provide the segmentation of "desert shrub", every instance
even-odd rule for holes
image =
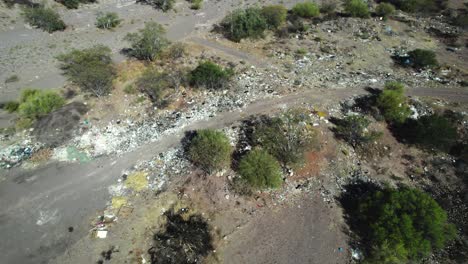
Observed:
[[[243,179],[249,182],[252,187],[262,189],[269,188],[277,188],[281,186],[282,181],[282,177],[281,168],[277,160],[271,155],[266,151],[262,149],[254,149],[245,155],[240,161],[238,169],[239,173]]]
[[[69,9],[74,9],[78,8],[80,4],[94,3],[97,1],[93,0],[56,0],[56,2],[60,3]]]
[[[166,89],[170,86],[168,81],[167,74],[160,72],[153,68],[149,68],[143,73],[141,77],[137,80],[136,85],[139,90],[147,95],[153,103],[159,107],[165,106],[167,104],[167,100],[164,99],[164,93]]]
[[[430,254],[433,250],[443,248],[447,242],[455,237],[456,231],[453,225],[448,223],[446,212],[427,194],[419,190],[405,187],[398,190],[387,187],[379,191],[372,192],[359,200],[358,210],[353,217],[357,217],[356,221],[360,221],[362,226],[361,235],[362,240],[372,247],[369,251],[369,263],[405,263],[418,261]]]
[[[130,33],[124,38],[131,43],[131,49],[128,53],[132,56],[138,59],[143,60],[147,60],[152,61],[157,58],[158,54],[159,56],[165,47],[169,46],[170,42],[165,35],[165,30],[160,24],[153,22],[148,22],[143,29],[140,29],[138,33]]]
[[[10,102],[6,102],[3,106],[3,109],[9,113],[12,113],[17,111],[19,106],[19,103],[15,101],[8,101]]]
[[[24,90],[18,109],[19,114],[22,118],[35,119],[45,115],[62,106],[66,102],[58,93],[53,91],[31,90]]]
[[[125,92],[123,93],[130,94],[136,94],[137,92],[137,90],[134,85],[130,84],[129,84],[125,86],[123,90]]]
[[[407,12],[438,12],[441,10],[445,9],[447,2],[447,0],[386,0],[382,2],[387,2],[392,4],[397,7],[397,8]]]
[[[326,2],[323,2],[321,6],[320,7],[320,13],[330,15],[334,14],[337,7],[337,3],[334,1],[330,0]]]
[[[175,60],[184,57],[187,53],[186,49],[186,45],[184,43],[176,42],[169,47],[167,51],[167,57],[173,60]]]
[[[429,50],[419,49],[418,49],[408,52],[408,54],[410,59],[410,63],[413,67],[417,68],[434,67],[438,65],[436,55],[433,51]]]
[[[384,3],[380,3],[376,8],[376,13],[377,15],[382,17],[386,19],[387,18],[392,15],[395,11],[395,7],[392,4],[383,2]]]
[[[200,62],[198,66],[190,73],[190,81],[191,85],[198,87],[205,87],[209,89],[222,89],[226,86],[233,74],[233,71],[230,69],[224,69],[220,66],[214,63],[209,61]]]
[[[363,116],[357,115],[351,115],[353,116],[348,116],[341,120],[336,120],[336,126],[334,130],[335,135],[339,138],[343,139],[355,148],[361,146],[362,146],[375,140],[382,135],[375,131],[369,131],[368,128],[369,124],[372,122]]]
[[[19,81],[19,77],[16,75],[13,75],[9,76],[9,77],[5,79],[5,83],[10,83],[17,82]]]
[[[108,94],[112,87],[112,82],[115,76],[115,71],[112,63],[111,54],[111,50],[107,47],[101,45],[97,45],[88,49],[78,50],[73,50],[68,53],[60,55],[57,57],[60,62],[60,66],[65,76],[67,76],[69,80],[78,85],[83,91],[90,92],[99,97]]]
[[[111,12],[104,13],[100,12],[97,15],[96,21],[96,25],[98,28],[105,29],[109,29],[113,28],[117,26],[121,23],[122,20],[118,17],[117,13]]]
[[[191,161],[197,166],[209,173],[218,170],[220,170],[229,165],[232,149],[228,137],[223,133],[218,131],[207,129],[202,130],[198,130],[190,143],[188,152]]]
[[[24,9],[23,13],[26,22],[32,26],[40,28],[47,32],[51,33],[55,31],[59,31],[63,30],[67,27],[61,18],[59,14],[51,8],[47,8],[43,6],[39,6],[37,7],[29,7]]]
[[[196,10],[200,9],[202,6],[202,4],[203,0],[189,0],[190,4],[191,2],[190,8]]]
[[[226,16],[221,23],[221,26],[227,38],[237,42],[245,38],[258,38],[263,37],[264,33],[268,26],[267,22],[265,18],[262,14],[262,10],[258,8],[249,8],[245,9],[239,9],[234,11]]]
[[[453,24],[456,26],[463,27],[461,28],[468,29],[468,13],[462,13],[453,18],[452,23]]]
[[[268,6],[264,6],[261,11],[270,29],[276,29],[282,25],[286,22],[287,14],[287,10],[284,6],[280,5],[270,5]]]
[[[402,123],[411,115],[411,111],[406,101],[407,101],[406,97],[404,94],[404,87],[402,84],[395,82],[388,82],[385,86],[384,90],[379,95],[376,102],[377,106],[380,110],[385,118],[388,122],[397,123]]]
[[[137,0],[137,2],[146,4],[158,9],[163,10],[161,11],[166,12],[170,10],[174,7],[175,0]]]
[[[292,9],[292,13],[297,16],[304,18],[310,18],[319,16],[320,12],[320,10],[316,3],[310,2],[304,2],[302,3],[297,3]]]
[[[345,11],[353,17],[366,18],[370,17],[370,14],[368,5],[365,1],[361,0],[346,0],[345,3]]]
[[[276,117],[271,118],[264,116],[255,122],[253,129],[252,138],[253,144],[261,147],[267,151],[283,164],[286,165],[295,165],[303,161],[304,152],[311,149],[317,145],[317,140],[315,130],[311,129],[309,117],[308,115],[299,110],[290,110]]]

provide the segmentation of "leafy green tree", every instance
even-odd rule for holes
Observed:
[[[303,18],[309,18],[316,17],[320,15],[320,10],[316,3],[310,2],[304,2],[302,3],[298,3],[292,8],[292,12],[293,14]]]
[[[115,71],[111,57],[111,51],[107,46],[97,45],[93,47],[81,50],[73,50],[68,53],[60,55],[56,58],[61,62],[60,66],[65,76],[67,76],[69,80],[78,85],[84,91],[93,93],[96,96],[102,96],[108,94],[112,87],[112,82],[115,77]]]
[[[438,65],[438,61],[437,60],[436,55],[433,51],[429,50],[419,49],[417,49],[409,52],[408,53],[412,67],[418,68],[433,67],[434,67]]]
[[[452,146],[456,143],[458,137],[456,125],[449,119],[441,115],[437,114],[427,116],[423,116],[418,119],[415,124],[411,134],[413,135],[415,143],[428,148],[434,148],[443,151],[449,151]]]
[[[263,117],[254,125],[252,137],[254,145],[260,146],[267,151],[283,164],[286,165],[295,165],[303,161],[304,153],[317,145],[316,133],[315,132],[310,125],[310,121],[308,115],[299,110],[290,110],[277,117],[270,118],[268,117]]]
[[[96,25],[98,28],[105,29],[109,29],[113,28],[117,26],[121,23],[122,20],[120,19],[119,18],[117,13],[113,12],[109,12],[105,13],[99,12],[97,15],[96,21]]]
[[[130,42],[132,47],[130,51],[129,50],[129,55],[141,60],[145,60],[152,61],[156,59],[160,55],[164,48],[170,45],[170,41],[166,38],[165,34],[165,30],[160,24],[153,22],[147,22],[144,28],[140,29],[138,33],[130,33],[124,38]]]
[[[238,9],[229,14],[225,17],[221,23],[221,25],[226,36],[233,41],[238,42],[245,38],[260,38],[264,36],[264,32],[268,27],[267,21],[263,15],[261,8],[248,8],[246,9]]]
[[[200,62],[198,66],[190,73],[190,81],[191,85],[198,87],[205,87],[209,89],[223,89],[228,83],[234,73],[231,69],[224,69],[220,66],[214,63],[209,61]]]
[[[137,2],[141,2],[142,3],[147,4],[157,9],[159,9],[163,11],[164,12],[166,12],[170,10],[174,7],[175,0],[137,0]]]
[[[281,186],[282,182],[282,177],[281,168],[277,160],[271,155],[266,151],[262,149],[254,149],[245,155],[240,161],[238,169],[240,174],[242,178],[246,180],[255,188],[263,189],[268,188],[277,188]]]
[[[375,259],[379,263],[406,263],[407,260],[416,261],[428,256],[433,250],[443,248],[447,242],[455,237],[456,231],[453,225],[448,223],[446,212],[439,206],[435,200],[425,193],[416,189],[405,187],[398,190],[387,187],[364,198],[359,202],[359,211],[356,215],[363,226],[367,226],[363,240],[368,242],[368,245],[373,245],[374,249],[370,251],[370,260]]]
[[[402,123],[411,115],[411,111],[407,103],[406,95],[405,97],[404,92],[404,87],[402,84],[395,82],[390,82],[386,84],[384,89],[377,99],[377,106],[380,110],[387,121],[397,123]]]
[[[50,91],[34,90],[29,89],[24,91],[18,109],[19,114],[23,118],[35,119],[43,116],[64,105],[65,101],[58,93],[54,91]]]
[[[25,17],[25,21],[32,26],[40,28],[50,33],[57,31],[61,31],[67,28],[65,24],[58,13],[51,8],[47,8],[41,5],[36,7],[28,7],[23,10],[23,16]]]
[[[390,16],[395,12],[395,8],[392,4],[383,2],[378,5],[376,9],[376,13],[377,15],[382,17],[385,19],[386,19]]]
[[[190,143],[188,152],[191,161],[196,165],[208,173],[212,173],[213,171],[220,170],[229,165],[232,149],[229,140],[224,133],[218,131],[206,129],[196,131],[196,134]]]
[[[370,14],[368,5],[365,1],[361,0],[346,0],[345,3],[345,11],[351,15],[353,17],[365,18],[369,18]]]
[[[267,6],[262,7],[262,14],[264,17],[269,28],[273,29],[277,29],[278,28],[286,22],[287,14],[287,10],[284,6],[280,5],[271,5]]]
[[[353,116],[348,116],[341,120],[338,120],[334,132],[337,137],[341,138],[347,142],[355,148],[376,140],[382,134],[375,131],[369,131],[368,128],[369,124],[372,122],[363,116],[357,115],[351,115]]]

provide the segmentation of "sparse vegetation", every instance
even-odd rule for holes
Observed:
[[[434,250],[443,248],[447,242],[454,238],[456,233],[455,227],[447,222],[447,214],[437,203],[437,202],[424,192],[406,187],[397,190],[387,187],[382,190],[376,191],[359,200],[358,209],[353,217],[357,217],[356,221],[359,221],[361,227],[359,231],[361,238],[369,247],[368,254],[370,263],[406,263],[418,261],[427,256]]]
[[[418,49],[408,52],[408,54],[410,59],[410,63],[413,67],[417,68],[434,67],[438,65],[436,55],[433,51],[429,50],[419,49]]]
[[[10,101],[6,102],[3,106],[3,109],[7,111],[9,113],[13,113],[17,111],[19,106],[19,103],[15,101]]]
[[[262,149],[254,149],[248,153],[240,160],[239,167],[239,173],[243,179],[249,182],[252,187],[260,189],[271,188],[276,188],[280,187],[282,183],[282,179],[281,168],[279,164],[275,158],[266,151]]]
[[[148,22],[143,29],[140,29],[138,33],[130,33],[124,38],[131,43],[131,49],[128,54],[138,59],[152,61],[156,59],[167,46],[169,46],[170,42],[165,35],[165,30],[160,24],[153,22]]]
[[[218,131],[207,129],[202,130],[198,130],[190,143],[188,152],[191,161],[197,166],[209,173],[220,170],[229,165],[232,149],[229,140],[224,133]]]
[[[45,7],[41,5],[36,7],[28,7],[23,10],[23,14],[26,22],[32,26],[40,28],[50,33],[63,30],[67,27],[58,13],[52,9]]]
[[[208,89],[223,89],[228,83],[230,79],[234,74],[231,69],[224,69],[220,66],[214,63],[209,61],[205,61],[200,63],[190,74],[190,82],[192,86],[199,87],[204,87]]]
[[[55,1],[62,4],[66,7],[70,9],[77,9],[81,3],[82,4],[94,3],[97,1],[95,0],[57,0]]]
[[[105,29],[109,29],[113,28],[117,26],[121,23],[122,20],[118,17],[117,13],[111,12],[104,13],[100,12],[97,15],[96,21],[96,25],[98,28]]]
[[[447,0],[384,0],[384,2],[387,2],[392,4],[397,7],[397,8],[407,12],[438,12],[446,8]]]
[[[267,21],[263,15],[261,8],[248,8],[246,9],[239,9],[234,11],[226,16],[221,23],[224,33],[226,37],[234,41],[238,42],[245,38],[258,38],[263,37],[265,31],[268,27]]]
[[[404,94],[404,87],[401,83],[395,82],[388,82],[385,86],[384,90],[380,94],[377,99],[377,106],[380,110],[385,118],[388,122],[399,123],[403,123],[411,115],[411,111],[406,101],[407,101],[406,97]]]
[[[48,91],[29,89],[25,89],[22,93],[19,106],[18,107],[18,111],[21,117],[33,120],[43,116],[62,106],[66,102],[57,92],[53,91]]]
[[[304,2],[302,3],[297,3],[292,9],[292,13],[297,16],[304,18],[309,18],[316,17],[320,15],[320,10],[316,3],[310,2]]]
[[[160,72],[154,68],[150,68],[145,71],[141,77],[137,80],[136,85],[141,92],[145,93],[156,106],[161,107],[167,105],[168,101],[164,97],[164,92],[169,86],[167,74]]]
[[[176,0],[139,0],[136,2],[140,2],[146,4],[147,4],[157,9],[159,9],[163,11],[164,12],[166,12],[170,10],[174,7],[175,1]]]
[[[395,7],[392,4],[383,2],[384,3],[380,3],[376,8],[376,13],[377,15],[382,17],[385,19],[386,19],[392,15],[395,11]]]
[[[327,1],[322,3],[322,4],[320,7],[320,13],[328,15],[332,15],[335,13],[337,6],[337,2],[336,2],[333,0],[329,0]]]
[[[345,3],[345,11],[353,17],[365,18],[369,18],[370,17],[370,13],[368,5],[365,1],[361,0],[346,0]]]
[[[369,131],[368,126],[370,125],[371,121],[364,117],[359,115],[351,115],[353,116],[348,116],[343,119],[336,121],[336,127],[334,130],[335,135],[339,138],[343,139],[355,148],[362,146],[371,142],[375,140],[381,136],[381,133],[374,131]]]
[[[196,10],[200,9],[202,6],[203,0],[189,0],[189,1],[191,4],[190,8]]]
[[[112,63],[111,54],[111,50],[107,47],[100,45],[99,45],[83,50],[75,50],[57,57],[60,62],[61,62],[60,67],[69,80],[78,85],[83,91],[90,92],[96,96],[102,96],[108,94],[112,87],[112,82],[115,76],[115,71]]]
[[[185,44],[180,42],[176,42],[169,47],[167,51],[167,57],[173,60],[175,60],[184,57],[186,54],[187,56],[186,46]]]
[[[267,6],[262,7],[262,14],[264,17],[269,28],[272,29],[276,29],[278,28],[286,22],[287,14],[287,10],[284,6],[280,5],[271,5]]]
[[[19,77],[16,75],[13,75],[9,76],[9,77],[5,79],[5,83],[10,83],[17,82],[19,81]]]

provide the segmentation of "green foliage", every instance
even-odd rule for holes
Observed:
[[[343,139],[355,148],[359,146],[362,146],[375,140],[382,135],[377,132],[368,130],[368,126],[372,122],[363,116],[357,115],[351,115],[353,116],[348,116],[341,120],[337,121],[336,127],[334,131],[335,135],[339,138]]]
[[[218,131],[207,129],[197,131],[195,137],[191,140],[188,151],[190,159],[197,166],[209,173],[218,170],[220,170],[229,165],[232,149],[229,140],[224,133]]]
[[[395,7],[392,4],[383,2],[378,5],[376,9],[376,13],[377,15],[382,17],[386,19],[387,18],[392,15],[395,11]]]
[[[205,61],[200,63],[190,74],[190,81],[191,85],[198,87],[205,87],[209,89],[223,89],[227,84],[234,73],[231,69],[224,69],[220,66],[214,63],[209,61]]]
[[[3,106],[3,109],[7,111],[8,113],[12,113],[17,111],[19,106],[19,103],[15,101],[8,101],[10,102],[6,102]]]
[[[282,25],[286,22],[287,14],[287,10],[284,6],[280,5],[271,5],[267,6],[262,7],[262,14],[265,19],[267,24],[270,29],[276,29]]]
[[[297,16],[304,18],[309,18],[316,17],[320,15],[320,10],[316,3],[310,2],[304,2],[302,3],[297,3],[292,9],[292,13]]]
[[[76,9],[78,8],[80,4],[94,3],[97,1],[93,0],[55,0],[58,2],[62,4],[69,9]]]
[[[21,96],[21,103],[19,104],[18,111],[22,118],[35,119],[45,115],[62,106],[66,101],[56,92],[52,91],[34,90],[28,89],[24,90]]]
[[[226,36],[230,39],[237,42],[245,38],[258,38],[263,37],[264,33],[268,26],[267,21],[263,15],[261,9],[257,8],[248,8],[243,10],[241,9],[236,10],[226,16],[221,23],[221,25]]]
[[[97,46],[82,50],[73,50],[68,53],[60,55],[56,58],[61,62],[60,67],[65,75],[71,81],[78,85],[83,90],[87,92],[91,92],[96,96],[102,96],[108,94],[112,87],[112,82],[115,76],[115,71],[112,63],[111,54],[111,50],[107,47],[100,45],[95,45]]]
[[[173,60],[175,60],[184,57],[187,53],[186,49],[186,45],[183,43],[177,42],[173,44],[172,44],[167,51],[167,57]]]
[[[281,168],[277,160],[271,155],[266,151],[262,149],[254,149],[244,156],[240,161],[238,169],[240,174],[242,178],[249,182],[252,187],[261,189],[270,188],[277,188],[281,186],[282,182],[282,177]]]
[[[196,10],[200,9],[202,6],[202,4],[203,0],[189,0],[189,1],[191,4],[190,8]]]
[[[397,8],[407,12],[438,12],[446,7],[447,1],[448,0],[386,0],[383,2],[387,2],[392,4],[397,7]]]
[[[40,28],[47,32],[51,33],[55,31],[59,31],[63,30],[67,27],[61,18],[59,14],[51,8],[47,8],[43,6],[39,6],[37,7],[28,7],[23,10],[23,14],[26,22],[32,26]]]
[[[159,9],[163,11],[164,12],[166,12],[172,9],[174,5],[175,1],[176,0],[139,0],[136,2],[141,2],[149,5],[157,9]]]
[[[125,92],[123,93],[130,94],[136,94],[137,92],[136,88],[133,86],[135,85],[129,84],[125,86],[123,90]]]
[[[370,14],[368,5],[365,1],[361,0],[346,0],[345,3],[345,11],[351,15],[353,17],[365,18],[369,18]]]
[[[303,161],[304,152],[312,148],[317,145],[316,133],[311,127],[309,117],[307,114],[299,110],[289,110],[278,117],[270,118],[264,117],[255,124],[252,136],[253,144],[260,146],[267,151],[283,164],[286,165],[295,165]]]
[[[438,61],[437,60],[436,55],[433,51],[429,50],[419,49],[418,49],[408,52],[412,66],[417,68],[434,67],[438,65]]]
[[[169,86],[168,78],[167,74],[160,72],[152,68],[150,68],[145,71],[141,77],[137,80],[136,85],[140,91],[148,95],[151,101],[156,105],[160,107],[167,105],[167,101],[163,99],[164,92]]]
[[[120,24],[122,20],[120,18],[119,20],[118,14],[113,12],[109,12],[105,13],[99,12],[97,15],[96,21],[96,25],[98,28],[105,29],[110,29],[115,27],[119,25]]]
[[[9,76],[9,77],[5,79],[5,83],[10,83],[19,81],[19,77],[16,75],[13,75]]]
[[[409,260],[416,261],[428,256],[433,250],[443,248],[446,243],[455,237],[456,231],[453,225],[448,223],[446,213],[437,203],[437,202],[424,192],[418,190],[405,187],[398,190],[386,187],[384,190],[375,192],[367,197],[360,200],[359,205],[359,211],[357,215],[357,221],[361,221],[362,225],[367,227],[366,233],[363,239],[370,245],[374,246],[370,253],[370,260],[376,263],[405,263]]]
[[[457,128],[453,121],[441,115],[437,114],[427,116],[423,116],[419,118],[414,126],[411,133],[414,138],[414,143],[422,146],[428,148],[434,148],[443,151],[449,151],[450,149],[455,143],[458,137],[457,132]]]
[[[326,14],[328,15],[332,15],[334,14],[337,7],[337,3],[336,2],[332,0],[328,0],[327,2],[323,2],[321,6],[320,7],[320,13]]]
[[[395,82],[390,82],[386,84],[384,89],[378,97],[376,102],[378,107],[387,121],[397,123],[402,123],[411,115],[411,111],[406,101],[406,97],[404,94],[404,87],[402,84]]]
[[[160,24],[153,22],[148,22],[143,29],[140,29],[138,33],[130,33],[124,38],[131,43],[132,49],[129,51],[129,55],[141,60],[153,61],[159,56],[165,47],[169,46],[170,42],[165,35],[165,30]]]

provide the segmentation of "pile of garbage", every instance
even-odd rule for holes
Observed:
[[[36,143],[37,144],[33,144],[30,140],[26,140],[19,144],[11,145],[0,149],[0,168],[9,169],[13,167],[18,166],[24,161],[30,158],[33,153],[40,149],[41,145]]]

